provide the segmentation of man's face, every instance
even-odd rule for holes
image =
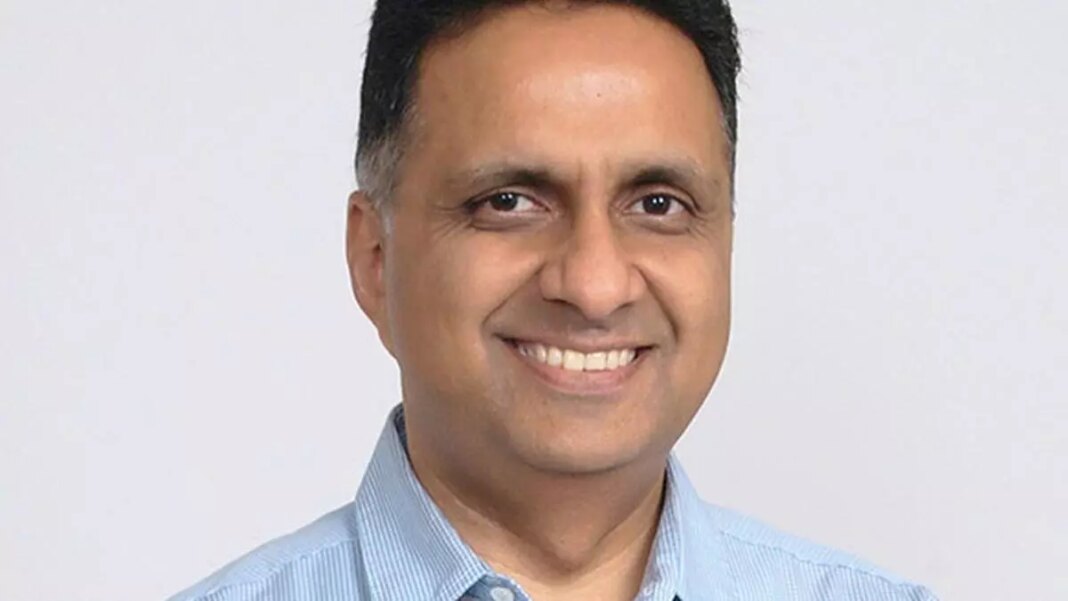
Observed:
[[[605,4],[559,9],[530,5],[498,10],[467,31],[433,44],[423,57],[416,92],[417,112],[392,204],[392,230],[383,243],[382,295],[369,312],[400,365],[409,421],[442,457],[493,453],[543,471],[575,473],[605,470],[666,452],[684,430],[712,386],[723,359],[728,339],[732,229],[728,150],[717,96],[696,46],[673,26],[637,10]]]

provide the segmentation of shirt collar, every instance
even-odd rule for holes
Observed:
[[[736,587],[732,572],[728,567],[722,531],[714,522],[712,515],[696,491],[675,454],[671,453],[668,459],[665,498],[645,580],[656,591],[658,577],[668,587],[672,588],[680,601],[694,601],[698,600],[729,601],[736,599]],[[658,591],[650,599],[672,598],[667,590]]]
[[[408,459],[402,404],[392,411],[376,447],[354,503],[362,557],[372,600],[402,599],[423,600],[458,599],[482,578],[493,575],[492,569],[465,544],[415,476]],[[639,598],[726,601],[735,599],[733,578],[727,568],[721,531],[715,525],[673,452],[668,458],[665,497],[658,527]]]
[[[365,566],[371,601],[398,599],[418,601],[458,599],[474,584],[490,572],[490,568],[464,543],[419,482],[411,468],[403,435],[405,431],[402,406],[398,405],[392,412],[379,440],[357,495],[354,507],[359,533],[362,560]]]

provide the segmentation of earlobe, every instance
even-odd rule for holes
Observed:
[[[346,245],[346,254],[352,289],[357,302],[360,307],[376,327],[384,343],[388,340],[385,316],[384,257],[383,247],[385,239],[382,220],[371,200],[364,192],[357,190],[350,195],[347,210]]]

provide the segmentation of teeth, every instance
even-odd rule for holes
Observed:
[[[521,354],[542,363],[571,371],[596,371],[611,370],[623,367],[633,362],[637,355],[636,349],[616,349],[608,351],[600,351],[588,354],[577,351],[538,344],[519,343],[518,348]]]
[[[594,353],[588,354],[584,363],[584,369],[589,370],[605,370],[607,358],[605,352]]]
[[[553,367],[560,367],[563,362],[563,353],[557,348],[553,347],[548,349],[547,354],[547,364]]]
[[[535,358],[539,361],[543,363],[548,363],[548,352],[544,345],[535,345]]]
[[[563,351],[563,366],[565,370],[578,371],[583,371],[584,365],[585,355],[576,351],[568,350]]]
[[[612,350],[607,354],[606,361],[606,369],[616,369],[619,365],[620,361],[620,351],[616,350]]]

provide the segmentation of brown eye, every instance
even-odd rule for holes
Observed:
[[[649,215],[664,216],[676,214],[681,211],[685,210],[685,205],[678,199],[673,196],[666,194],[652,194],[642,198],[639,202],[642,211]]]
[[[484,199],[485,204],[486,204],[495,211],[504,213],[519,212],[525,212],[533,209],[537,210],[537,206],[534,202],[524,195],[512,192],[501,192]]]
[[[472,226],[477,229],[494,230],[508,229],[538,223],[551,215],[551,210],[532,196],[518,192],[501,191],[488,194],[468,201],[463,205],[463,209]]]

